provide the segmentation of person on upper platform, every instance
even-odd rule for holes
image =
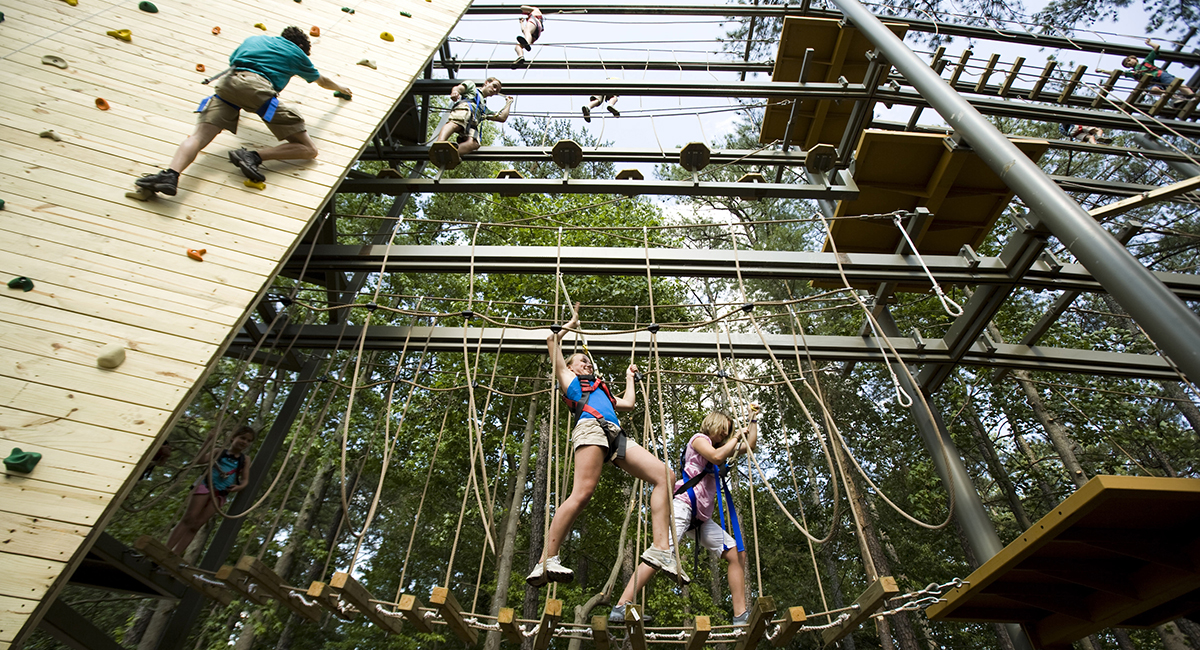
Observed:
[[[483,119],[502,123],[507,120],[514,98],[510,96],[505,96],[506,104],[498,113],[490,110],[486,103],[487,98],[499,94],[502,88],[502,82],[494,77],[488,77],[481,87],[470,81],[465,81],[455,86],[449,95],[453,103],[445,124],[434,139],[436,141],[449,141],[452,135],[458,134],[456,146],[460,156],[473,152],[481,146],[480,124]]]
[[[1150,75],[1150,80],[1146,89],[1150,94],[1160,95],[1166,92],[1169,85],[1177,78],[1154,64],[1156,58],[1159,52],[1160,47],[1148,38],[1144,41],[1152,49],[1140,63],[1135,55],[1129,55],[1124,58],[1122,65],[1131,70],[1123,74],[1138,81],[1145,75]],[[1181,85],[1177,90],[1185,96],[1190,97],[1194,95],[1194,91],[1185,85]]]
[[[670,547],[670,490],[675,478],[668,466],[626,435],[619,422],[617,412],[629,412],[636,406],[635,379],[638,367],[631,364],[626,371],[625,389],[619,397],[612,394],[604,381],[595,376],[592,358],[580,352],[564,359],[560,344],[567,331],[578,329],[580,323],[578,302],[574,307],[571,320],[560,328],[553,330],[546,342],[560,390],[575,417],[571,438],[574,454],[574,473],[571,493],[556,509],[548,531],[541,559],[526,579],[531,586],[539,587],[549,582],[569,582],[573,580],[573,571],[563,566],[559,558],[560,546],[597,487],[604,464],[608,462],[652,486],[650,498],[653,544],[641,555],[641,561],[667,573],[682,583],[690,581],[676,562]]]
[[[544,17],[542,13],[536,6],[521,5],[522,16],[520,20],[520,31],[516,39],[517,43],[515,47],[516,57],[512,65],[513,70],[525,63],[524,52],[531,51],[531,47],[544,31]]]

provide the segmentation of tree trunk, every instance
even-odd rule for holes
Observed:
[[[1005,415],[1018,446],[1026,457],[1030,465],[1030,475],[1037,484],[1042,495],[1042,505],[1045,510],[1050,510],[1058,503],[1054,489],[1046,480],[1041,471],[1038,459],[1016,425],[1017,419],[1005,409]]]
[[[1024,529],[1030,528],[1032,523],[1027,514],[1013,484],[1008,475],[991,440],[974,407],[969,405],[966,410],[968,428],[971,432],[993,478],[1004,494],[1019,525]]]
[[[819,554],[827,572],[833,609],[841,609],[846,605],[841,588],[838,567],[831,546],[834,540],[832,539],[824,544],[820,545]],[[810,479],[810,483],[813,487],[813,503],[818,507],[823,506],[818,482]],[[853,635],[847,635],[841,643],[845,650],[856,650]],[[810,463],[808,470],[810,478],[815,477],[815,471]],[[820,621],[823,623],[831,621],[832,616],[826,621]],[[818,581],[821,576],[817,576]]]
[[[544,520],[547,507],[546,493],[550,439],[550,431],[553,424],[548,418],[543,422],[540,432],[530,518],[529,533],[530,538],[526,571],[531,571],[540,559],[544,540]],[[523,618],[529,619],[538,618],[539,589],[526,585],[522,611]],[[522,644],[523,650],[532,649],[532,638],[526,638]]]
[[[501,545],[497,567],[496,584],[490,610],[491,615],[497,615],[507,599],[509,588],[517,532],[521,518],[520,514],[523,508],[526,480],[528,472],[528,461],[537,427],[538,394],[531,397],[513,492],[505,522],[504,535],[500,541]],[[502,636],[499,632],[489,631],[485,641],[485,650],[498,650]]]
[[[864,532],[876,563],[876,567],[880,575],[893,575],[891,563],[899,564],[898,554],[884,532],[876,529],[875,522],[880,519],[874,502],[864,498],[861,503],[869,516],[865,517]],[[888,623],[879,627],[882,648],[886,649],[891,647],[891,639],[883,641],[885,636],[892,634],[902,650],[920,650],[916,635],[906,612],[901,612],[880,622]],[[908,583],[907,577],[902,574],[896,576],[904,583]]]
[[[1174,622],[1168,622],[1155,628],[1163,642],[1165,650],[1191,650],[1190,646],[1185,640],[1184,634]]]
[[[133,620],[123,636],[123,644],[129,648],[137,648],[140,641],[145,633],[156,608],[160,601],[154,600],[146,599],[140,601],[134,615]]]
[[[1174,622],[1187,636],[1190,641],[1193,648],[1200,648],[1200,625],[1187,617],[1176,619]]]
[[[170,614],[174,611],[176,604],[173,600],[160,600],[137,646],[137,650],[154,650],[170,618]],[[206,544],[207,537],[212,527],[212,520],[201,528],[185,551],[182,559],[189,565],[194,565]]]

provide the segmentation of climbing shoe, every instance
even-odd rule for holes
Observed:
[[[135,181],[135,185],[140,188],[154,192],[172,196],[177,195],[177,186],[179,174],[170,169],[166,169],[154,174],[145,175]]]
[[[522,56],[515,59],[511,65],[511,69],[516,69],[525,63],[526,59]]]
[[[608,107],[607,105],[607,110],[615,117],[620,117],[620,112],[614,107],[616,106],[609,105]]]
[[[749,617],[749,610],[745,610],[742,614],[734,616],[732,620],[732,625],[737,626],[746,625],[748,621]]]
[[[538,563],[526,579],[527,583],[532,586],[537,587],[543,586],[548,582],[558,582],[567,583],[573,581],[573,571],[563,566],[560,562],[558,556],[555,556]]]
[[[265,177],[259,170],[259,165],[262,164],[262,160],[258,153],[243,148],[229,152],[229,161],[237,166],[248,179],[258,182],[265,182]]]
[[[613,607],[608,616],[608,624],[611,626],[624,626],[625,622],[625,615],[626,605],[622,604]]]
[[[584,120],[589,123],[591,122],[591,112],[589,106],[584,106],[580,108],[582,108],[582,112]]]
[[[523,49],[527,51],[531,51],[531,45],[525,37],[524,35],[517,35],[516,39],[518,43]]]
[[[645,550],[640,558],[643,563],[661,571],[680,585],[690,584],[690,579],[677,564],[673,551],[650,547]]]

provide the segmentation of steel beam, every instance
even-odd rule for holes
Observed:
[[[64,646],[73,650],[124,650],[126,649],[68,605],[56,599],[49,607],[39,626],[43,630]]]
[[[773,70],[773,63],[769,62],[756,63],[739,61],[665,61],[630,60],[620,61],[571,61],[544,59],[540,58],[523,64],[521,69],[548,70],[592,70],[665,71],[725,72],[736,73],[758,73],[770,75]],[[497,66],[497,60],[473,59],[453,62],[461,69],[488,70],[493,72]]]
[[[1159,379],[1179,379],[1169,362],[1161,356],[1014,345],[998,345],[993,350],[976,343],[969,346],[958,361],[966,365],[1023,369],[1035,371],[1092,374]],[[471,348],[484,353],[544,354],[546,330],[528,330],[487,328],[430,327],[370,326],[366,333],[365,350],[401,351],[406,342],[427,346],[430,352],[461,352],[464,339]],[[841,362],[886,362],[875,342],[860,336],[808,336],[806,348],[800,352],[820,361]],[[351,349],[356,345],[363,326],[288,325],[282,335],[300,349]],[[711,333],[668,331],[664,328],[657,336],[659,354],[670,357],[715,358],[717,351]],[[589,336],[589,349],[597,356],[628,356],[635,345],[639,355],[650,354],[648,333],[599,335],[593,331]],[[950,363],[953,357],[944,341],[927,338],[921,346],[906,336],[891,341],[907,364]],[[731,342],[723,341],[722,353],[745,359],[769,359],[767,348],[756,334],[734,333]],[[767,335],[766,342],[777,355],[792,356],[794,339],[789,335]],[[233,341],[230,354],[236,354],[253,344],[243,334]]]
[[[846,173],[840,173],[832,185],[688,181],[591,179],[475,179],[465,178],[443,179],[416,178],[398,179],[345,179],[336,191],[340,193],[400,194],[405,192],[416,193],[467,193],[480,194],[503,193],[563,194],[661,195],[676,196],[713,196],[755,198],[823,199],[836,200],[858,198],[858,189]]]
[[[888,21],[905,23],[909,30],[989,41],[994,40],[1005,43],[1016,43],[1043,48],[1116,55],[1145,55],[1147,49],[1142,46],[1042,34],[1021,30],[996,29],[992,27],[972,26],[924,18],[888,16]],[[803,10],[799,4],[770,5],[735,4],[731,5],[671,5],[615,4],[609,3],[604,5],[582,4],[537,5],[544,13],[559,12],[592,15],[640,15],[746,17],[765,17],[804,16],[835,19],[843,19],[843,14],[837,11],[814,9]],[[467,11],[467,15],[513,15],[515,8],[508,4],[488,4],[474,3]],[[1191,65],[1200,64],[1200,53],[1163,50],[1157,58],[1161,61],[1176,61]]]
[[[903,284],[924,284],[929,282],[917,258],[903,255],[739,250],[736,258],[731,250],[705,250],[702,256],[690,249],[563,247],[560,260],[555,247],[507,246],[480,246],[472,247],[452,246],[413,246],[301,245],[284,268],[284,273],[297,273],[305,265],[312,271],[418,273],[478,273],[600,275],[645,277],[648,254],[650,273],[656,277],[736,277],[739,270],[744,278],[803,280],[818,279],[840,280],[838,260],[851,283],[892,282]],[[970,285],[1015,284],[1035,290],[1102,292],[1103,288],[1081,264],[1065,264],[1057,270],[1037,261],[1021,277],[1014,277],[1001,258],[984,257],[974,266],[959,256],[923,256],[924,262],[941,283]],[[1200,275],[1181,273],[1158,273],[1154,274],[1183,299],[1200,301]]]
[[[856,0],[833,0],[852,24],[874,43],[913,86],[972,147],[984,162],[1020,197],[1033,213],[1092,273],[1127,312],[1143,327],[1150,337],[1191,379],[1200,381],[1200,317],[1176,297],[1082,208],[963,98],[949,86],[875,16]]]
[[[69,583],[92,588],[159,598],[178,599],[187,591],[184,585],[155,568],[152,562],[107,533],[101,533],[83,560],[70,577]]]

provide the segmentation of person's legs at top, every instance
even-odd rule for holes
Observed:
[[[286,137],[284,143],[260,150],[257,152],[262,161],[271,160],[315,159],[319,155],[315,144],[305,130]]]
[[[637,444],[629,441],[624,459],[616,461],[617,466],[631,475],[648,483],[653,487],[650,498],[653,546],[664,551],[670,548],[670,527],[672,515],[671,503],[673,495],[672,490],[675,480],[674,474],[665,463]]]
[[[646,585],[659,569],[645,562],[641,562],[628,582],[622,593],[614,603],[613,609],[610,613],[610,623],[624,623],[624,605],[635,600],[637,591]],[[687,529],[691,521],[691,511],[690,506],[684,504],[679,500],[672,499],[672,507],[676,542],[689,534]]]
[[[582,112],[585,122],[591,122],[591,110],[599,106],[603,101],[602,97],[594,95],[590,97],[588,104],[582,107]]]
[[[468,154],[478,149],[481,145],[477,134],[472,130],[470,135],[460,138],[457,146],[460,156]]]
[[[608,104],[607,109],[614,117],[620,117],[620,112],[616,109],[615,105],[619,99],[619,95],[611,95],[607,97]]]
[[[727,572],[729,588],[731,593],[732,607],[735,619],[743,617],[747,610],[745,595],[745,576],[744,567],[735,546],[727,549],[722,553],[722,558],[726,560],[728,564]]]
[[[199,153],[221,133],[222,127],[211,123],[199,122],[190,136],[183,141],[176,151],[167,169],[161,171],[154,174],[148,174],[136,180],[135,185],[143,189],[174,196],[177,192],[177,187],[179,175],[194,162]]]
[[[576,449],[574,458],[575,464],[571,494],[556,509],[550,524],[543,550],[541,561],[526,580],[537,587],[555,576],[543,566],[549,558],[557,558],[562,542],[572,529],[573,523],[590,500],[599,481],[607,448],[594,445],[584,445]],[[565,567],[561,575],[568,577],[565,581],[570,581],[571,574]]]
[[[213,499],[207,491],[202,493],[194,491],[190,498],[186,512],[172,532],[168,540],[167,548],[177,555],[182,555],[193,540],[196,534],[215,513],[216,509]]]

